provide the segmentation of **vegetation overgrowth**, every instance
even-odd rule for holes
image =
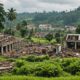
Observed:
[[[30,55],[22,57],[16,59],[10,58],[1,58],[2,60],[0,61],[4,61],[6,60],[12,62],[14,62],[15,63],[12,71],[10,71],[12,72],[8,74],[12,75],[20,75],[31,76],[29,75],[40,77],[65,77],[69,76],[67,77],[74,76],[80,76],[80,59],[78,58],[51,58],[47,55],[38,56],[36,55]],[[5,73],[4,73],[0,74],[1,75],[3,75],[4,77]]]

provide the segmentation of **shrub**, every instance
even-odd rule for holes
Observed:
[[[15,59],[11,58],[9,58],[8,61],[13,62],[15,62]]]
[[[22,75],[28,75],[29,73],[28,67],[27,69],[26,66],[22,66],[22,67],[18,69],[17,74]]]
[[[67,72],[63,71],[61,75],[63,77],[71,76],[71,74]]]
[[[31,55],[26,58],[26,60],[30,62],[40,62],[45,60],[49,60],[49,56],[48,55],[44,55],[40,56]]]
[[[73,63],[77,61],[77,59],[75,58],[64,58],[61,63],[64,71],[65,71],[68,66]]]
[[[70,65],[66,67],[65,71],[66,71],[72,74],[73,75],[74,75],[78,72],[80,72],[80,61],[77,61],[70,64]]]
[[[24,61],[23,60],[20,60],[16,61],[16,66],[19,67],[20,67],[24,65]]]
[[[76,72],[76,75],[79,76],[80,76],[80,72]]]
[[[49,64],[41,64],[43,65],[38,65],[35,70],[35,75],[37,76],[50,77],[52,76],[53,77],[61,76],[60,75],[62,71],[62,69],[59,65]]]
[[[12,71],[13,74],[17,74],[19,69],[20,68],[14,67]]]
[[[37,56],[31,55],[27,57],[26,60],[32,62],[34,62],[36,57]]]
[[[45,55],[41,56],[37,56],[35,60],[37,62],[47,60],[49,60],[49,56],[48,55]]]

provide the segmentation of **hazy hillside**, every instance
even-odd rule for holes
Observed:
[[[68,12],[53,12],[55,11],[51,12],[45,13],[47,12],[39,13],[35,12],[37,13],[18,13],[17,16],[16,23],[17,23],[23,20],[28,20],[34,23],[38,23],[36,24],[43,23],[48,23],[62,25],[66,25],[79,24],[80,22],[80,7],[72,11]]]

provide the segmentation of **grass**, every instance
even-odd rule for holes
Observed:
[[[78,76],[65,77],[61,77],[51,78],[39,77],[26,76],[2,76],[1,75],[0,80],[80,80],[80,77]]]
[[[33,42],[45,44],[48,43],[55,43],[57,41],[54,39],[50,41],[50,42],[44,38],[36,38],[32,37]]]
[[[2,56],[0,56],[0,61],[6,61],[8,59]]]

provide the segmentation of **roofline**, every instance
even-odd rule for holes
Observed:
[[[80,35],[80,34],[66,34],[69,35]]]

